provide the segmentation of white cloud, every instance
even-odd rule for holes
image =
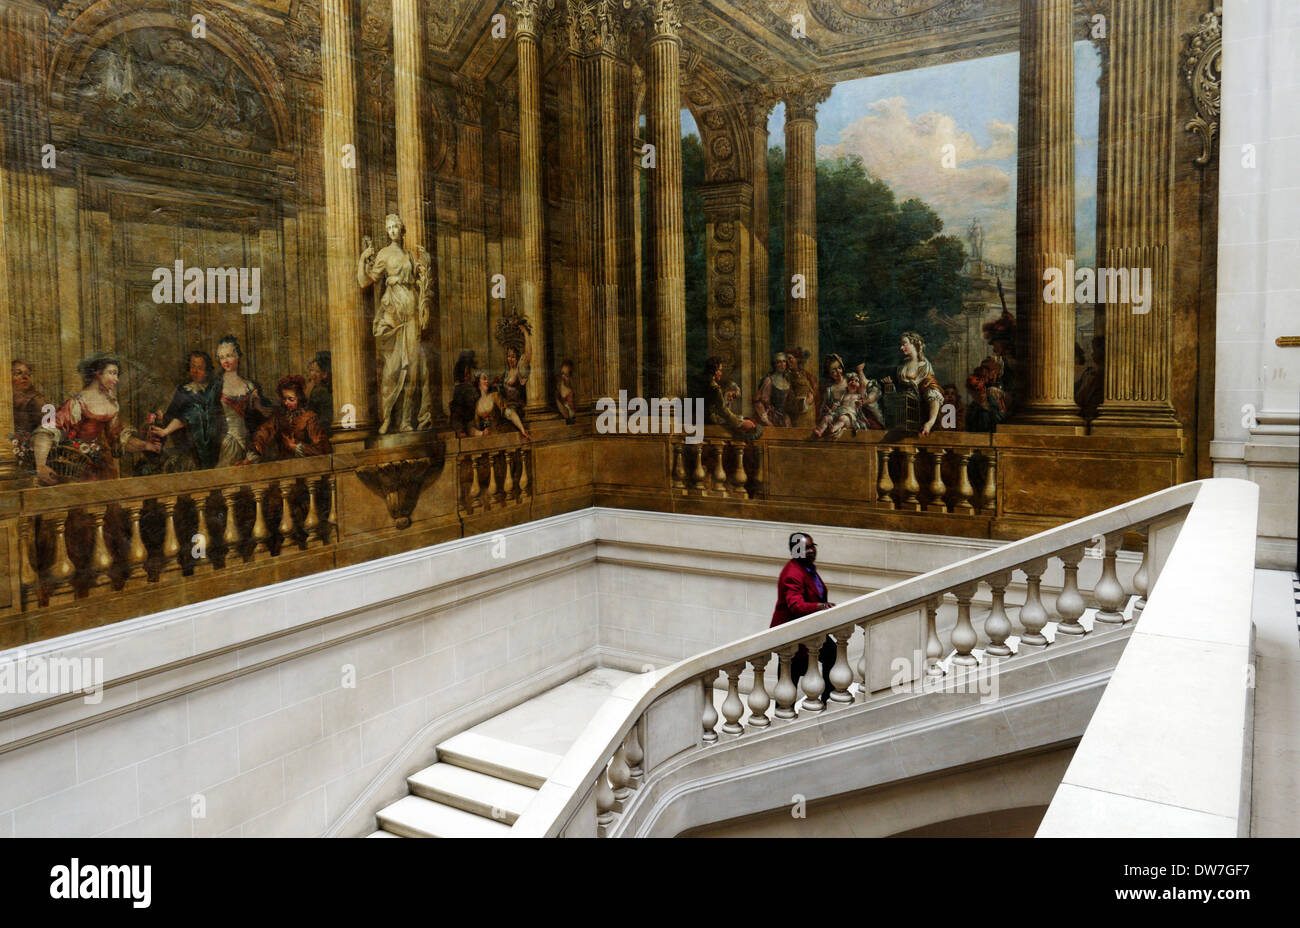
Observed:
[[[859,155],[868,171],[891,186],[900,200],[916,197],[929,204],[945,222],[945,233],[962,237],[971,219],[978,216],[986,232],[985,259],[1010,265],[1015,257],[1015,194],[1010,172],[992,162],[1016,156],[1016,127],[996,120],[988,124],[990,143],[982,148],[968,132],[959,129],[954,117],[933,111],[912,118],[904,97],[893,97],[869,103],[866,114],[843,129],[838,144],[819,147],[819,157]],[[956,167],[943,168],[945,145],[951,145]]]

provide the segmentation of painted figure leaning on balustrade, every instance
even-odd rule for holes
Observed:
[[[123,453],[161,452],[161,443],[156,440],[146,440],[137,436],[135,430],[122,423],[116,393],[121,368],[117,359],[106,356],[96,356],[82,361],[77,365],[83,381],[83,389],[63,404],[56,412],[53,427],[42,426],[33,433],[32,446],[38,482],[45,485],[71,481],[116,479],[119,475],[118,459]]]
[[[29,362],[15,359],[11,365],[13,420],[14,432],[12,439],[16,460],[19,466],[29,471],[34,467],[31,444],[32,435],[41,424],[45,399],[34,383],[33,368]]]
[[[791,386],[787,374],[788,357],[785,352],[778,352],[773,356],[772,369],[761,382],[753,404],[756,417],[760,424],[775,427],[788,427],[790,423],[785,410],[786,402]]]
[[[382,434],[399,431],[424,430],[432,427],[433,413],[430,368],[422,341],[423,334],[430,321],[433,280],[431,260],[426,250],[418,245],[414,255],[403,247],[405,227],[399,215],[389,214],[384,221],[390,243],[376,253],[368,237],[364,238],[357,269],[358,284],[363,290],[375,286],[379,291],[372,329],[382,361],[380,380],[381,419],[378,431]]]
[[[152,425],[149,430],[150,437],[166,443],[160,471],[165,473],[190,471],[216,467],[221,445],[222,409],[217,397],[218,389],[211,357],[205,351],[192,351],[187,358],[188,381],[177,388],[168,407],[160,419],[166,425]],[[175,436],[175,441],[165,442],[171,436]]]
[[[220,370],[217,377],[221,414],[221,435],[216,467],[232,466],[244,462],[251,439],[273,409],[272,404],[262,395],[260,383],[240,372],[242,352],[238,339],[233,335],[229,334],[222,337],[218,342],[217,360]]]
[[[905,360],[896,368],[894,377],[886,377],[882,383],[895,383],[900,391],[914,395],[927,411],[925,420],[919,433],[923,436],[929,435],[939,415],[943,400],[943,392],[931,366],[924,353],[924,342],[917,332],[904,332],[900,337],[900,350]]]
[[[501,397],[504,416],[528,441],[530,437],[523,424],[527,394],[527,388],[531,372],[532,348],[530,339],[531,328],[525,317],[511,316],[501,320],[497,329],[497,339],[506,349],[506,369],[496,381],[494,387]]]
[[[305,381],[300,375],[289,375],[278,381],[277,390],[282,402],[254,436],[246,457],[246,463],[256,463],[266,459],[290,459],[309,456],[329,454],[332,449],[324,427],[315,413],[308,408]]]
[[[705,371],[707,382],[705,400],[705,420],[707,424],[724,427],[737,437],[753,440],[762,435],[762,426],[747,418],[740,417],[727,402],[727,387],[734,387],[734,383],[724,385],[722,378],[723,363],[721,357],[711,356],[705,360]],[[739,391],[736,387],[735,392],[738,397]]]
[[[316,353],[312,360],[308,362],[305,380],[308,386],[307,407],[315,414],[323,427],[328,428],[334,419],[333,404],[331,354],[330,350],[321,350]]]
[[[788,363],[787,374],[791,386],[786,398],[786,412],[791,426],[810,430],[814,427],[820,402],[818,381],[815,376],[803,367],[812,354],[799,346],[787,350]]]

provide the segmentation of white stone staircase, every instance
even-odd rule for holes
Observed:
[[[410,794],[378,811],[378,829],[367,837],[507,837],[513,825],[607,696],[630,673],[598,668],[544,693],[436,746],[436,762],[407,777]]]

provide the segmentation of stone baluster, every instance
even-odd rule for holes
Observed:
[[[322,523],[319,513],[316,497],[317,486],[313,482],[309,477],[305,482],[308,493],[308,512],[302,527],[306,535],[306,542],[309,546],[312,536],[316,534]],[[336,518],[337,503],[332,498],[330,514],[331,519]],[[327,524],[322,536],[322,541],[328,542],[329,534],[329,525]],[[333,485],[331,481],[331,493],[333,493]]]
[[[932,449],[931,454],[933,465],[932,478],[928,488],[930,500],[925,507],[925,511],[934,512],[946,512],[947,508],[945,498],[947,489],[942,478],[942,466],[944,455],[943,449]]]
[[[280,497],[281,513],[278,528],[278,533],[281,539],[280,551],[289,543],[294,529],[291,507],[291,485],[286,481],[280,481],[277,485]]]
[[[675,490],[684,491],[686,486],[685,469],[683,464],[684,448],[681,443],[674,441],[672,447],[671,485]]]
[[[236,519],[235,505],[236,499],[240,491],[239,488],[226,488],[221,491],[225,506],[225,524],[222,538],[227,550],[226,558],[228,562],[231,554],[235,553],[241,539]]]
[[[126,571],[125,576],[132,577],[139,571],[144,571],[147,577],[146,564],[148,553],[141,537],[140,524],[143,513],[143,501],[126,509],[128,517],[130,536],[126,561]]]
[[[702,442],[696,445],[695,467],[693,468],[692,475],[693,489],[701,493],[707,489],[706,484],[707,475],[703,465],[705,444]]]
[[[608,767],[609,778],[613,791],[616,808],[622,809],[619,805],[630,797],[632,790],[630,784],[630,768],[626,758],[625,743],[620,743]]]
[[[971,515],[976,511],[972,502],[974,495],[974,491],[970,476],[970,469],[973,456],[973,452],[967,449],[953,449],[959,457],[958,470],[957,500],[954,509],[955,513]]]
[[[39,582],[39,573],[37,564],[34,537],[35,532],[33,520],[23,520],[19,541],[20,580],[23,591],[29,591],[36,590]]]
[[[520,449],[520,471],[517,484],[521,502],[529,496],[530,476],[530,455],[527,449]]]
[[[614,816],[613,811],[615,802],[613,791],[609,783],[606,770],[602,769],[598,774],[595,793],[597,812],[597,820],[598,828],[603,828],[613,823]]]
[[[1006,642],[1012,629],[1004,604],[1005,591],[1010,582],[1011,574],[1008,570],[986,579],[992,591],[992,608],[984,624],[984,631],[990,642],[984,651],[986,655],[998,658],[1010,657],[1012,652]]]
[[[743,498],[747,495],[748,476],[745,470],[744,463],[745,443],[737,442],[732,445],[736,455],[736,465],[731,477],[734,494],[738,497]]]
[[[633,725],[624,742],[625,754],[628,764],[632,787],[636,789],[645,774],[642,764],[644,759],[644,751],[640,742],[640,722]]]
[[[51,587],[56,588],[70,583],[74,576],[76,571],[75,567],[68,555],[66,540],[66,527],[67,513],[54,513],[45,517],[49,522],[55,542],[55,552],[53,561],[47,574]]]
[[[1122,546],[1124,532],[1120,531],[1104,536],[1104,544],[1102,573],[1094,590],[1094,596],[1098,603],[1099,608],[1094,618],[1095,623],[1112,626],[1121,625],[1124,621],[1123,611],[1129,598],[1118,578],[1116,568],[1116,558]]]
[[[487,453],[482,456],[486,464],[488,477],[488,485],[484,497],[485,508],[492,508],[498,505],[501,496],[498,479],[496,475],[495,460],[496,455],[492,453]]]
[[[953,659],[954,666],[973,667],[978,665],[978,660],[972,653],[978,639],[970,615],[970,606],[976,587],[975,583],[954,588],[950,591],[958,601],[958,619],[950,637],[951,643],[956,653]]]
[[[265,519],[266,500],[269,495],[271,484],[253,489],[255,508],[255,516],[252,528],[251,537],[254,543],[254,552],[259,546],[269,551],[271,546],[271,533]]]
[[[92,524],[93,536],[93,546],[89,564],[92,585],[99,586],[111,583],[111,576],[112,558],[106,543],[103,524],[107,513],[106,507],[88,512]],[[174,528],[172,534],[174,540]]]
[[[748,700],[750,715],[748,723],[751,728],[764,728],[771,725],[766,713],[772,701],[766,690],[764,675],[766,667],[770,660],[770,653],[753,658],[750,662],[753,672],[753,684]]]
[[[890,465],[893,449],[884,447],[878,450],[879,460],[879,472],[877,486],[877,503],[880,507],[890,509],[897,508],[893,497],[894,485],[890,472]]]
[[[181,549],[175,525],[175,512],[178,498],[168,498],[160,501],[164,517],[164,536],[162,549],[163,563],[163,570],[178,569],[180,564],[177,559]]]
[[[703,691],[703,708],[702,715],[703,733],[702,740],[706,743],[713,743],[719,739],[715,729],[719,719],[714,699],[713,684],[718,672],[714,670],[706,672],[701,678]]]
[[[929,600],[925,605],[926,621],[926,641],[925,650],[926,662],[925,673],[930,676],[942,676],[944,672],[940,662],[943,656],[942,645],[937,633],[937,615],[941,602],[939,598]]]
[[[466,507],[471,514],[481,503],[481,496],[482,492],[478,472],[478,457],[472,454],[467,457],[471,478],[470,485],[468,491]]]
[[[1143,528],[1142,559],[1133,579],[1134,590],[1138,598],[1134,604],[1133,613],[1134,620],[1138,619],[1145,607],[1149,590],[1149,535],[1147,530]]]
[[[825,641],[825,633],[802,642],[808,653],[808,667],[801,681],[801,687],[806,696],[801,703],[801,709],[813,712],[819,712],[826,709],[821,697],[825,689],[825,682],[822,676],[819,658],[820,648]]]
[[[1074,636],[1084,635],[1085,631],[1079,621],[1086,607],[1077,583],[1078,566],[1083,556],[1083,545],[1063,551],[1057,555],[1063,561],[1065,577],[1063,587],[1056,600],[1056,612],[1059,618],[1057,625],[1057,633]]]
[[[853,679],[853,673],[848,660],[848,643],[852,636],[854,627],[850,627],[834,632],[833,637],[836,644],[836,659],[829,673],[829,681],[830,691],[827,703],[850,703],[854,700],[850,690]]]
[[[724,458],[726,450],[726,442],[722,441],[710,442],[710,446],[715,448],[716,454],[712,476],[712,489],[717,495],[726,497],[728,490],[724,462]]]
[[[987,469],[985,480],[977,502],[977,506],[982,514],[996,514],[996,459],[991,453],[986,457]]]
[[[778,652],[778,681],[774,689],[775,708],[773,715],[775,719],[788,720],[796,718],[795,703],[798,697],[798,691],[792,679],[791,670],[791,663],[798,650],[798,644],[786,646]]]
[[[755,471],[753,475],[753,482],[755,489],[754,495],[757,496],[761,494],[761,489],[765,484],[764,457],[763,446],[757,443],[752,445],[754,455],[755,467]]]
[[[869,680],[869,665],[868,658],[870,639],[870,624],[861,622],[858,626],[863,631],[863,648],[857,666],[857,674],[860,686],[858,695],[863,702],[868,698],[870,689]]]
[[[506,451],[502,454],[504,466],[502,485],[502,491],[503,499],[507,504],[515,502],[515,481],[513,473],[515,453],[511,451]]]
[[[727,734],[738,735],[743,732],[743,727],[740,723],[744,710],[744,706],[739,696],[738,689],[739,676],[744,670],[744,663],[728,666],[725,670],[728,686],[727,694],[722,705],[722,713],[724,720],[721,731]]]
[[[332,475],[327,475],[325,479],[329,494],[330,504],[329,517],[321,540],[323,544],[328,544],[337,537],[339,508],[338,503],[338,488],[336,478]]]
[[[1041,599],[1040,589],[1042,576],[1048,565],[1046,557],[1025,563],[1021,568],[1026,575],[1028,589],[1025,604],[1020,608],[1019,621],[1025,632],[1020,637],[1020,647],[1045,648],[1049,643],[1042,632],[1049,618]]]
[[[921,507],[918,496],[920,489],[915,472],[915,459],[917,451],[914,447],[907,446],[900,449],[904,457],[904,473],[902,487],[902,499],[898,508],[903,510],[914,511],[920,511]]]

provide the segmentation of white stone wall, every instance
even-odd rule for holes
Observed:
[[[1223,83],[1220,152],[1220,185],[1215,434],[1211,447],[1215,476],[1248,478],[1261,485],[1258,566],[1294,569],[1296,562],[1298,464],[1300,460],[1300,347],[1278,347],[1279,336],[1300,336],[1300,109],[1295,103],[1300,93],[1300,5],[1291,0],[1225,0],[1223,16]]]
[[[100,703],[0,692],[0,836],[63,835],[227,836],[361,834],[373,828],[374,810],[406,794],[405,776],[430,762],[436,743],[599,664],[634,671],[669,663],[768,628],[789,533],[798,527],[816,535],[822,572],[836,603],[994,547],[1000,542],[618,510],[591,509],[263,588],[54,640],[25,650],[24,657],[100,657],[108,685]],[[1082,564],[1080,582],[1086,591],[1096,583],[1101,561],[1089,557]],[[1138,558],[1123,553],[1120,579],[1129,585]],[[1061,577],[1058,565],[1045,578],[1048,607]],[[941,630],[954,623],[950,606],[939,614]],[[348,667],[355,671],[355,687],[343,685]],[[0,668],[17,655],[0,652]],[[859,635],[849,655],[856,663]]]

